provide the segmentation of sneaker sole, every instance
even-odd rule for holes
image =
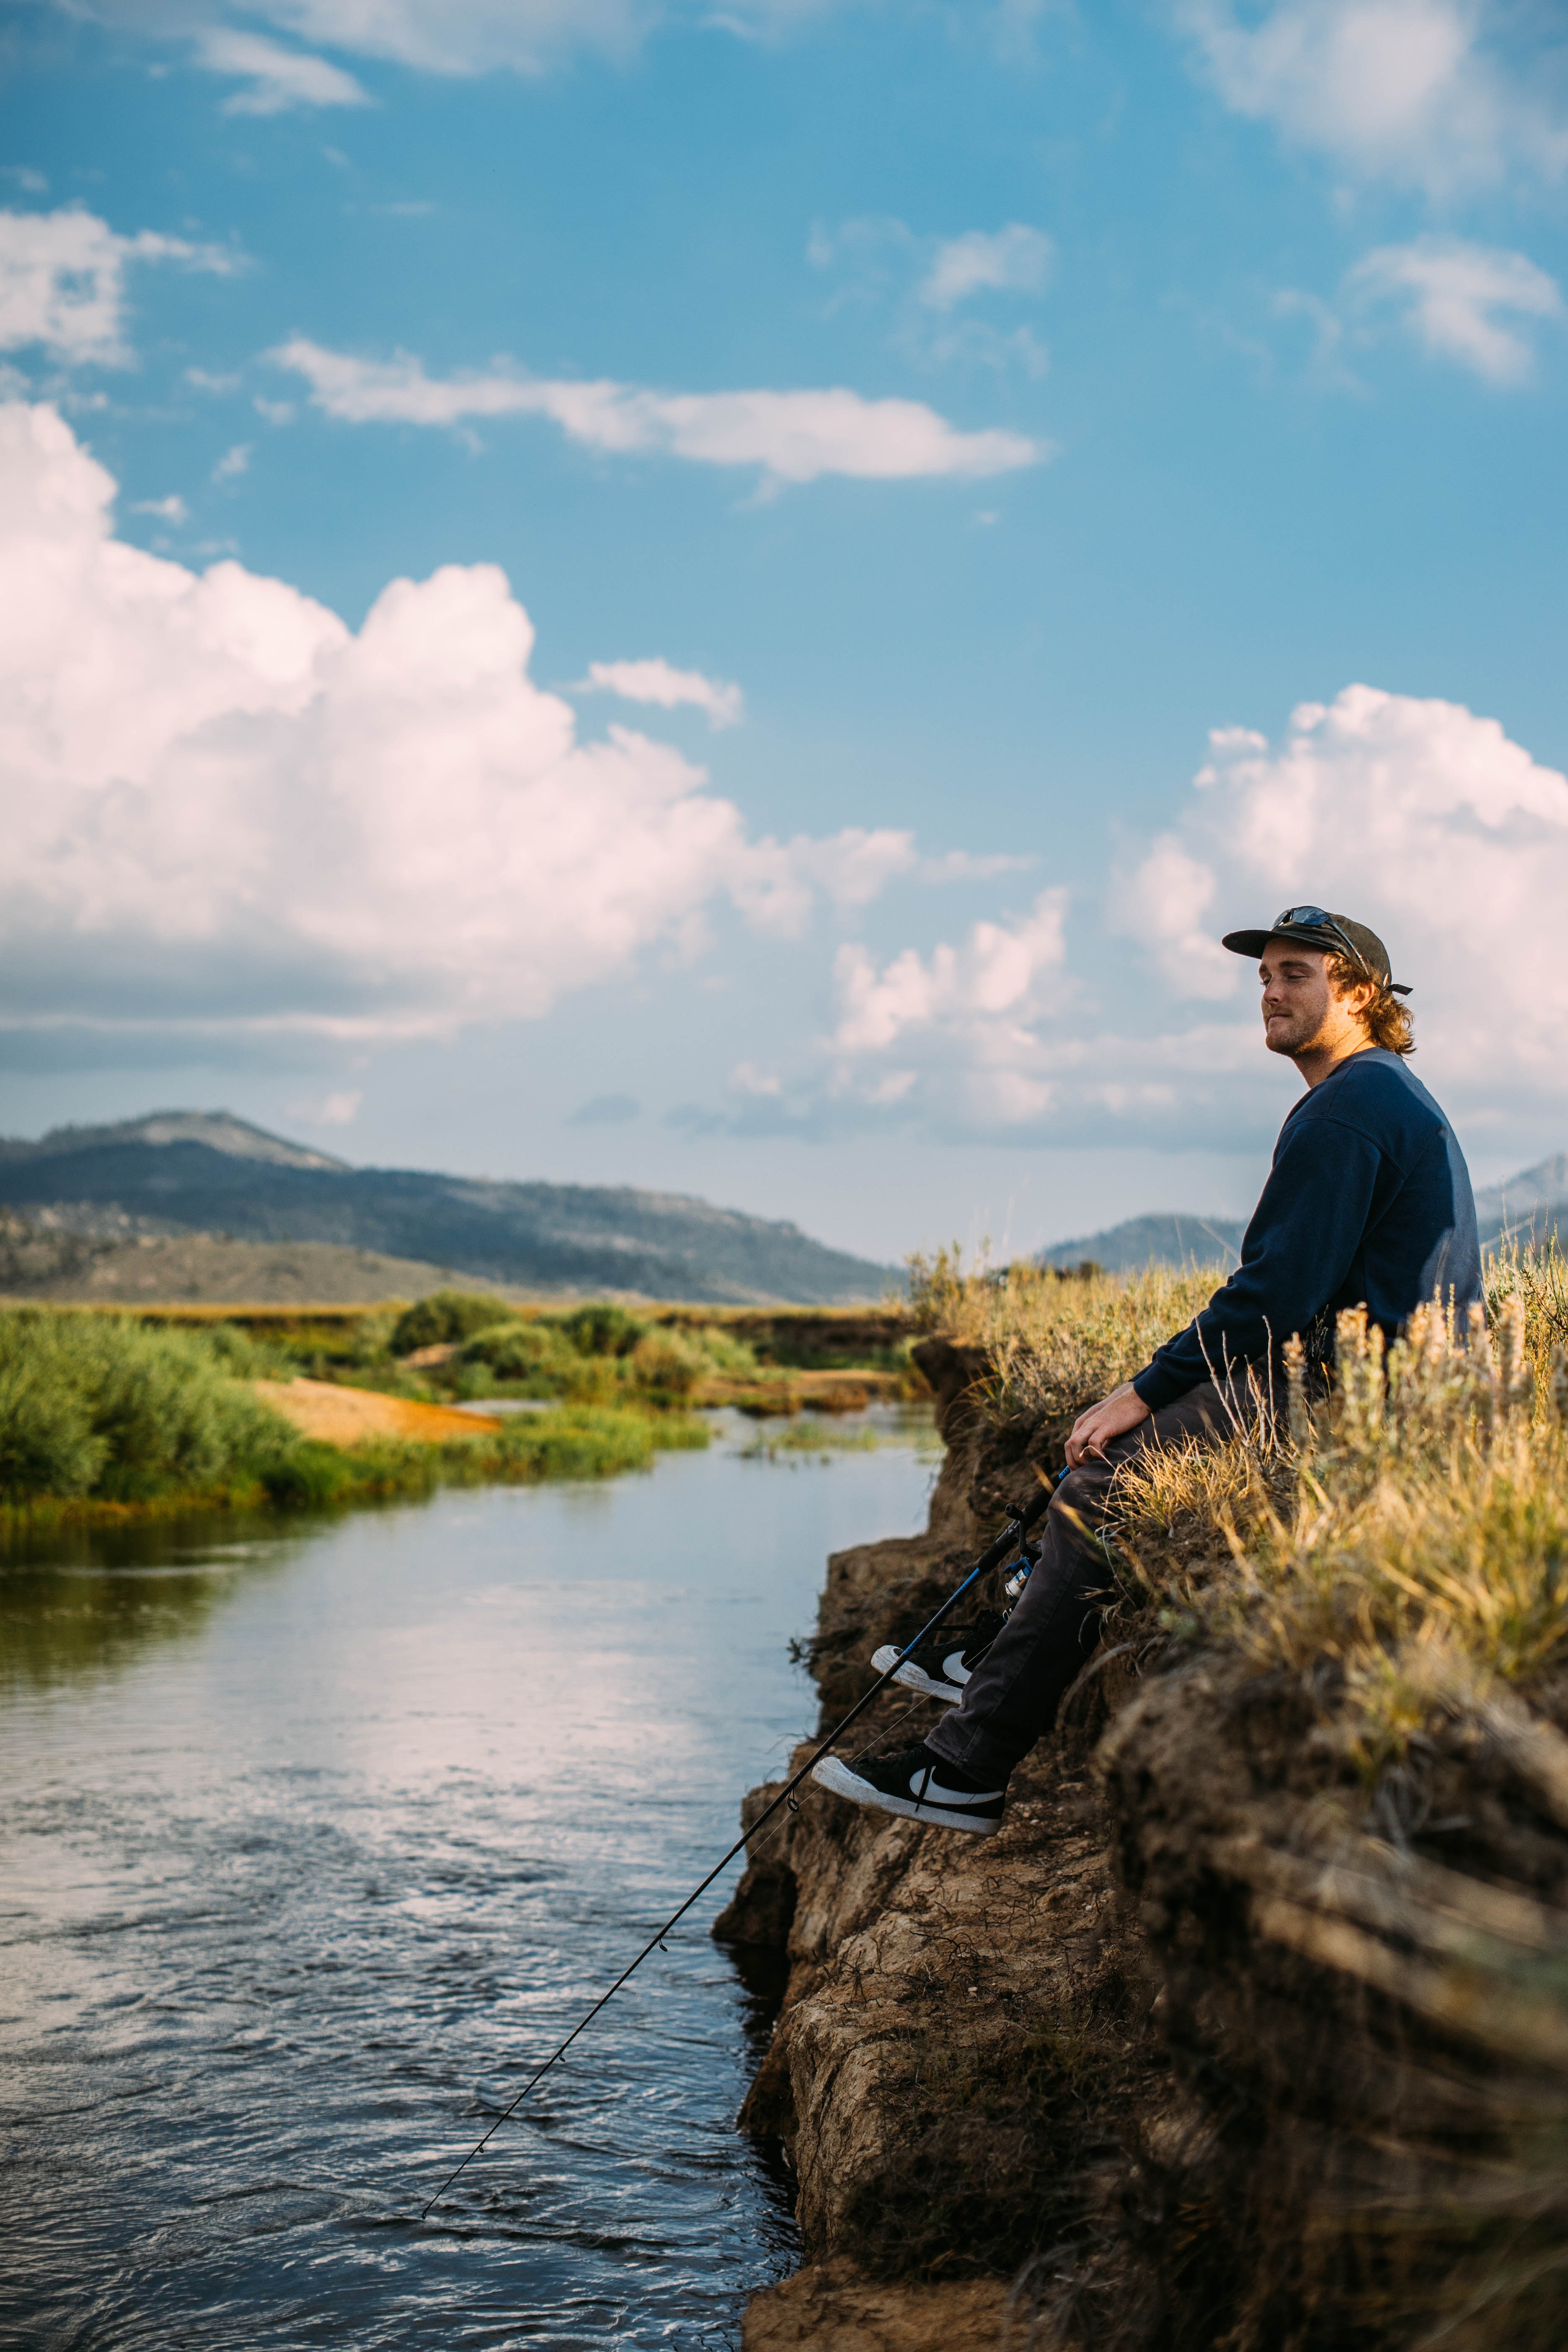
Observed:
[[[1002,1826],[1002,1816],[967,1814],[950,1808],[918,1804],[915,1801],[889,1794],[856,1775],[840,1759],[829,1757],[814,1767],[812,1777],[824,1787],[853,1802],[919,1822],[922,1826],[941,1827],[976,1835],[990,1835]]]
[[[900,1685],[951,1705],[960,1704],[964,1693],[960,1687],[931,1677],[911,1662],[907,1662],[894,1674],[893,1680]],[[900,1656],[900,1650],[888,1643],[873,1653],[870,1662],[876,1671],[887,1672]]]

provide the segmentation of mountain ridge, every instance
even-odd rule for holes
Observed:
[[[135,1119],[84,1126],[68,1125],[51,1129],[37,1142],[0,1138],[0,1162],[63,1155],[133,1141],[156,1146],[192,1139],[232,1157],[252,1159],[268,1164],[345,1170],[351,1163],[275,1136],[230,1112],[156,1111]]]
[[[900,1278],[896,1269],[817,1243],[789,1221],[762,1219],[691,1196],[623,1186],[591,1186],[458,1177],[436,1171],[353,1167],[221,1112],[169,1111],[103,1127],[59,1129],[34,1143],[0,1142],[0,1205],[68,1231],[127,1234],[205,1232],[258,1243],[329,1243],[445,1266],[516,1288],[550,1292],[615,1291],[647,1297],[743,1304],[846,1304],[879,1297]]]

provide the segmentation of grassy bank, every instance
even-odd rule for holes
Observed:
[[[647,1466],[658,1450],[706,1444],[706,1429],[666,1397],[614,1391],[563,1401],[557,1411],[510,1417],[501,1428],[433,1444],[384,1441],[341,1448],[303,1435],[258,1399],[247,1383],[258,1378],[289,1378],[297,1367],[285,1350],[224,1327],[204,1333],[145,1328],[131,1318],[43,1308],[0,1313],[0,1509],[12,1517],[103,1517],[195,1507],[325,1507],[428,1491],[442,1484],[600,1477]]]
[[[1116,1544],[1123,1597],[1113,1638],[1134,1643],[1145,1659],[1208,1651],[1310,1692],[1321,1727],[1358,1773],[1371,1780],[1437,1719],[1482,1710],[1568,1663],[1568,1266],[1554,1245],[1494,1256],[1488,1266],[1488,1314],[1457,1331],[1436,1309],[1419,1310],[1405,1339],[1389,1351],[1359,1313],[1340,1318],[1337,1380],[1330,1397],[1311,1399],[1298,1370],[1257,1428],[1214,1450],[1166,1453],[1121,1481]],[[1160,1340],[1185,1322],[1223,1276],[1217,1268],[1065,1281],[1029,1266],[967,1276],[952,1258],[916,1264],[913,1305],[920,1323],[985,1350],[987,1409],[1000,1420],[1017,1411],[1068,1413],[1136,1371]]]

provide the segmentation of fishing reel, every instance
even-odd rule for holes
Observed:
[[[1041,1544],[1026,1542],[1020,1546],[1019,1555],[1004,1580],[1003,1591],[1009,1602],[1016,1601],[1041,1555]]]

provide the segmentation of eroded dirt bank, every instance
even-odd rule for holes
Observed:
[[[1353,1785],[1322,1721],[1332,1696],[1159,1644],[1158,1627],[1124,1619],[1068,1700],[1058,1734],[1028,1760],[998,1836],[970,1841],[860,1812],[809,1785],[784,1830],[760,1852],[714,1933],[732,1942],[788,1951],[785,2000],[742,2124],[782,2140],[795,2169],[806,2268],[750,2307],[747,2352],[1089,2345],[1127,2352],[1342,2352],[1342,2347],[1555,2346],[1568,2335],[1568,1692],[1546,1685],[1416,1743],[1402,1761]],[[991,1423],[971,1399],[982,1360],[937,1339],[921,1348],[949,1448],[925,1538],[866,1546],[830,1560],[812,1664],[831,1721],[868,1685],[869,1650],[920,1623],[1060,1445],[1068,1418]],[[934,1707],[883,1698],[863,1744],[916,1736]]]

